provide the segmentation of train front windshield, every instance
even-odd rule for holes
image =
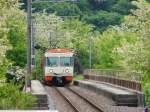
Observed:
[[[66,67],[73,66],[73,57],[60,57],[60,66],[65,66]]]
[[[51,67],[57,67],[58,66],[59,58],[57,57],[46,57],[46,66]]]
[[[46,57],[46,66],[51,67],[59,67],[57,66],[68,67],[73,66],[73,57],[59,57],[61,58],[57,57]]]

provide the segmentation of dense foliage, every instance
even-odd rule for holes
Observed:
[[[96,68],[103,68],[108,69],[106,68],[121,69],[126,69],[123,67],[128,67],[128,66],[121,63],[121,60],[123,60],[123,62],[126,62],[123,59],[126,58],[126,55],[123,54],[123,55],[117,52],[118,51],[121,44],[126,42],[130,44],[131,43],[133,43],[134,44],[136,40],[136,34],[128,32],[120,31],[117,30],[113,28],[111,28],[101,34],[100,37],[95,38],[94,41],[94,48],[93,48],[95,56],[94,55],[93,62],[94,60],[93,67]],[[98,51],[96,50],[99,49]],[[130,70],[132,70],[131,68]],[[97,60],[99,61],[96,61]]]
[[[0,80],[3,79],[5,79],[5,75],[7,71],[8,65],[15,65],[19,66],[24,67],[26,63],[26,19],[25,12],[19,9],[19,7],[18,0],[0,0]],[[31,94],[24,93],[20,91],[20,86],[10,83],[11,84],[1,83],[0,84],[0,109],[31,109],[36,100]]]
[[[29,94],[20,91],[19,88],[20,87],[17,87],[12,84],[6,84],[2,86],[1,84],[0,89],[0,107],[1,111],[3,109],[14,109],[12,110],[17,109],[31,109],[31,107],[35,104],[36,98],[32,96],[32,95],[28,93]]]
[[[5,15],[6,10],[9,10],[9,7],[7,3],[6,4],[4,0],[3,0],[1,1],[0,2],[0,67],[1,65],[0,70],[1,74],[0,79],[3,77],[6,70],[6,67],[8,63],[8,60],[6,58],[6,51],[11,48],[11,46],[7,38],[8,30],[8,28],[6,26],[6,20],[8,15]]]
[[[107,30],[100,34],[99,32],[94,32],[90,35],[89,36],[92,36],[92,51],[94,55],[92,55],[92,62],[93,62],[92,66],[95,68],[107,68],[124,69],[130,71],[135,71],[144,73],[149,71],[149,53],[150,55],[149,48],[149,20],[149,3],[148,3],[143,0],[139,0],[138,2],[134,2],[132,3],[138,7],[138,9],[132,11],[132,14],[129,15],[124,17],[124,22],[119,26],[113,26],[107,29]],[[88,51],[88,49],[87,44],[82,44],[80,43],[81,46],[84,45],[86,49],[83,51]],[[84,40],[83,35],[80,41]],[[74,34],[78,35],[79,31]],[[87,31],[89,32],[93,30],[92,29]],[[82,48],[83,47],[79,47],[78,50]],[[68,27],[69,30],[72,27]],[[86,35],[86,40],[88,37],[88,35],[87,37]],[[68,24],[70,24],[69,21]]]
[[[0,51],[0,70],[1,74],[0,77],[2,78],[6,72],[6,70],[9,62],[10,63],[11,63],[18,66],[25,66],[26,60],[26,17],[24,12],[19,9],[19,5],[17,1],[18,0],[9,0],[6,2],[5,0],[1,0],[0,3],[0,14],[1,18],[0,25]]]
[[[6,54],[7,55],[7,59],[11,60],[15,66],[16,65],[19,66],[24,67],[26,63],[26,46],[27,34],[26,29],[27,31],[27,27],[26,23],[27,25],[26,17],[24,11],[19,10],[21,9],[16,8],[12,8],[10,13],[11,13],[9,17],[7,18],[6,22],[7,28],[9,28],[7,36],[7,38],[12,46],[12,49],[8,50]]]
[[[33,4],[34,10],[33,12],[42,12],[44,9],[47,13],[51,14],[52,13],[56,13],[56,15],[61,16],[77,16],[80,20],[85,21],[90,24],[92,24],[96,26],[95,29],[102,31],[104,30],[110,25],[120,24],[122,22],[123,16],[129,14],[131,9],[136,8],[131,3],[132,0],[76,0],[79,2],[73,2],[75,3],[69,2],[59,3],[55,3],[49,2],[51,3],[35,3]],[[26,6],[26,1],[24,0],[21,1],[24,2],[23,8],[27,7]],[[35,1],[37,0],[33,0],[33,2]]]
[[[104,31],[95,41],[94,46],[95,44],[94,50],[99,49],[99,51],[94,53],[98,58],[94,58],[98,60],[96,65],[95,61],[94,62],[94,67],[99,68],[117,68],[123,69],[127,71],[133,71],[140,72],[144,78],[142,82],[147,98],[148,103],[148,105],[150,100],[149,96],[150,90],[149,92],[150,76],[150,57],[150,53],[149,49],[150,41],[149,34],[150,36],[150,9],[149,11],[150,4],[143,0],[139,0],[138,2],[133,2],[138,8],[139,9],[133,10],[131,15],[126,16],[124,19],[125,21],[120,25],[122,26],[115,26]]]
[[[37,16],[38,20],[38,21],[41,26],[36,28],[39,29],[37,33],[36,40],[40,42],[37,43],[46,44],[48,45],[42,47],[50,48],[50,43],[49,38],[51,38],[51,42],[52,44],[57,43],[57,46],[52,46],[55,47],[66,47],[74,49],[78,54],[79,58],[82,59],[81,61],[85,68],[88,67],[88,63],[89,43],[89,37],[93,37],[91,41],[92,41],[92,55],[92,66],[95,68],[106,68],[125,69],[129,71],[136,71],[140,72],[145,73],[145,71],[148,71],[148,64],[146,59],[148,59],[148,51],[146,47],[147,47],[149,41],[147,39],[143,40],[143,36],[148,36],[148,30],[149,25],[147,24],[148,18],[149,10],[145,11],[143,11],[147,9],[147,3],[143,1],[138,1],[140,2],[133,2],[133,4],[139,8],[134,11],[132,11],[132,14],[124,17],[124,22],[119,26],[114,26],[101,33],[94,31],[95,27],[86,23],[82,22],[80,22],[80,20],[71,19],[65,20],[64,21],[60,18],[58,18],[53,15],[46,14],[46,13],[41,16]],[[98,20],[97,22],[95,20],[95,24],[96,23],[101,22],[105,24],[107,23],[100,21],[102,20]],[[46,23],[49,20],[51,20],[51,24]],[[42,28],[43,30],[42,26],[44,26],[44,30],[43,32]],[[50,37],[49,33],[51,33],[51,37]],[[45,31],[45,29],[49,29]],[[42,18],[44,17],[45,19]]]

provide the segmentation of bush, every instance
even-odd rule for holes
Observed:
[[[150,106],[150,83],[146,83],[144,87],[144,91],[145,95],[146,103],[147,106]]]
[[[35,104],[36,100],[36,98],[30,94],[28,93],[24,93],[20,91],[19,92],[19,87],[14,85],[10,83],[11,84],[5,84],[1,86],[0,87],[0,109],[31,109],[31,107]]]

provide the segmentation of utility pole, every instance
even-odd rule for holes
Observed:
[[[31,75],[31,63],[32,65],[31,60],[31,55],[32,41],[32,0],[28,0],[27,3],[27,19],[28,23],[27,30],[27,38],[28,36],[27,43],[27,47],[28,45],[27,50],[27,72],[25,83],[27,84],[25,85],[27,88],[28,83],[27,85],[28,81],[28,76],[27,75]]]
[[[32,22],[32,28],[31,26],[32,30],[32,36],[31,40],[32,38],[31,42],[31,46],[33,47],[31,47],[32,51],[31,52],[31,73],[32,71],[32,70],[35,66],[35,27],[33,25],[33,20]]]
[[[52,41],[51,36],[51,32],[49,32],[49,47],[52,48]]]
[[[91,75],[91,70],[92,58],[92,38],[93,37],[89,36],[89,65],[90,73]]]
[[[32,17],[32,11],[31,13],[32,4],[32,0],[28,0],[28,6],[27,13],[28,27],[27,32],[28,30],[28,39],[27,43],[28,45],[27,58],[27,69],[28,67],[27,72],[29,74],[31,74],[31,55],[32,41],[32,19],[31,21]]]

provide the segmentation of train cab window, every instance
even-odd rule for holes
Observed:
[[[73,66],[73,57],[60,57],[60,66],[65,66],[66,67]]]
[[[59,58],[57,57],[46,57],[46,66],[51,67],[57,67],[58,65]]]

